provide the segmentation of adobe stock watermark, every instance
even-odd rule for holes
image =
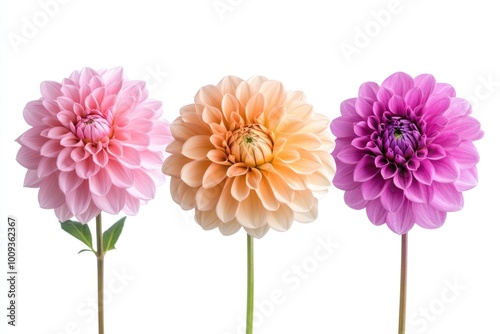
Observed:
[[[370,20],[365,23],[361,26],[354,26],[354,34],[351,41],[342,41],[339,45],[343,55],[348,63],[351,63],[353,56],[360,54],[362,50],[369,46],[373,39],[377,38],[379,36],[383,29],[388,27],[392,21],[394,16],[400,14],[404,8],[400,0],[390,0],[385,9],[373,10],[370,13]],[[408,2],[412,0],[405,0]]]
[[[498,91],[500,87],[500,80],[495,79],[491,73],[486,76],[481,75],[477,77],[478,84],[474,90],[474,94],[464,98],[471,104],[472,110],[476,111],[479,110],[481,102],[483,102],[493,97]]]
[[[219,16],[220,20],[224,20],[227,13],[232,12],[244,1],[242,0],[214,0],[212,4],[213,7],[218,16]]]
[[[443,287],[439,295],[435,298],[429,301],[429,303],[425,306],[420,306],[417,311],[412,313],[409,318],[409,327],[419,333],[424,333],[432,323],[436,322],[440,316],[447,312],[453,303],[455,303],[459,297],[468,287],[462,283],[456,278],[452,280],[445,279],[443,282]]]
[[[157,89],[166,82],[166,79],[170,76],[170,72],[166,70],[159,64],[155,64],[155,67],[148,65],[144,68],[145,74],[143,78],[147,85],[148,91],[153,91]]]
[[[316,237],[316,243],[311,252],[300,261],[292,265],[282,273],[280,287],[274,289],[269,293],[269,297],[261,300],[254,300],[254,328],[258,328],[263,326],[266,320],[270,318],[275,313],[279,306],[285,303],[291,294],[299,290],[304,283],[308,280],[319,270],[320,266],[332,258],[336,251],[341,245],[334,241],[331,236],[322,237]],[[237,326],[235,331],[224,331],[223,334],[244,334],[246,329],[246,318],[240,315],[237,319]]]
[[[83,333],[83,328],[97,319],[98,306],[97,301],[97,296],[92,295],[79,303],[75,309],[75,317],[60,328],[55,331],[52,331],[46,334],[79,334]],[[103,302],[105,307],[111,305],[116,296],[117,295],[125,291],[135,277],[131,275],[127,271],[125,267],[120,270],[113,269],[108,277],[105,278],[104,297]]]
[[[19,30],[16,32],[11,31],[7,33],[7,37],[16,55],[19,51],[21,46],[28,44],[31,40],[37,36],[41,30],[49,24],[50,20],[57,16],[62,5],[68,4],[71,0],[38,0],[38,8],[30,15],[21,17],[21,22]]]

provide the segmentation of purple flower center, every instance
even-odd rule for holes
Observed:
[[[79,119],[76,124],[76,136],[81,139],[85,142],[90,142],[95,143],[99,141],[103,138],[109,136],[111,132],[111,125],[109,121],[101,115],[97,114],[89,114]]]
[[[414,152],[421,146],[421,139],[422,137],[419,129],[416,124],[402,117],[392,117],[385,123],[381,123],[379,126],[379,134],[378,147],[389,161],[394,162],[401,165],[413,157]]]

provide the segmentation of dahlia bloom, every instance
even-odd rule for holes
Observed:
[[[178,118],[170,125],[174,140],[166,149],[171,155],[164,161],[163,172],[171,177],[171,196],[184,210],[195,209],[195,220],[205,229],[219,228],[223,235],[233,234],[243,226],[249,235],[260,238],[271,228],[280,231],[289,229],[294,219],[300,222],[310,222],[317,218],[317,199],[314,194],[326,191],[331,184],[331,178],[334,173],[334,163],[331,154],[335,143],[328,128],[329,120],[324,116],[313,112],[313,107],[304,101],[303,93],[294,91],[286,92],[280,82],[268,80],[263,77],[255,77],[247,81],[233,76],[224,77],[217,86],[209,85],[201,88],[195,97],[195,103],[183,107]]]
[[[438,228],[444,223],[447,212],[458,211],[463,207],[463,191],[473,188],[477,183],[477,164],[480,159],[473,142],[483,136],[479,122],[470,116],[471,106],[466,100],[455,97],[455,89],[448,84],[436,82],[432,75],[424,74],[413,78],[402,72],[390,76],[380,86],[372,82],[362,84],[357,98],[346,99],[341,105],[341,116],[332,121],[331,129],[336,138],[336,147],[333,153],[338,169],[333,181],[334,186],[345,191],[345,202],[354,209],[366,209],[369,218],[374,225],[386,224],[396,234],[405,234],[416,224],[425,228]]]
[[[137,214],[140,204],[154,198],[156,187],[165,180],[160,168],[163,161],[163,149],[171,140],[168,123],[161,119],[161,102],[149,99],[144,81],[128,81],[123,77],[122,68],[96,71],[89,68],[74,72],[60,83],[51,81],[41,82],[41,99],[28,102],[24,110],[24,118],[31,127],[16,140],[22,145],[17,155],[17,161],[28,169],[23,186],[39,188],[38,198],[41,208],[54,209],[57,218],[63,222],[74,216],[82,223],[86,223],[103,211],[114,215],[123,210],[128,216]]]

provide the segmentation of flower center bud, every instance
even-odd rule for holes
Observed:
[[[111,132],[111,125],[109,121],[105,118],[100,115],[96,114],[90,114],[79,119],[75,125],[77,137],[81,139],[85,142],[90,142],[95,143],[99,141],[103,138],[109,136]]]
[[[392,117],[387,123],[383,124],[380,135],[382,147],[380,147],[387,158],[391,161],[402,164],[411,158],[420,145],[421,138],[421,134],[417,126],[412,122],[406,119],[398,117]]]
[[[245,163],[248,167],[256,167],[272,161],[273,157],[273,141],[267,129],[260,125],[249,125],[238,129],[233,132],[228,141],[228,145],[230,152],[230,156],[229,160],[234,163],[241,162]]]

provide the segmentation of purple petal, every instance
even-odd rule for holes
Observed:
[[[361,191],[363,195],[363,197],[367,200],[372,200],[377,198],[381,196],[381,195],[385,190],[388,186],[390,182],[389,181],[385,181],[379,174],[372,179],[362,183],[361,186]]]
[[[354,181],[359,182],[364,182],[369,180],[379,173],[379,169],[375,165],[374,161],[374,157],[366,154],[359,162],[355,167],[353,177],[354,177]]]
[[[341,114],[342,116],[355,117],[359,117],[356,112],[355,105],[357,99],[355,98],[352,98],[345,100],[341,103],[340,108]]]
[[[448,150],[447,153],[453,157],[458,164],[461,169],[467,169],[472,167],[476,165],[479,161],[479,155],[473,143],[471,142],[465,141],[455,148]]]
[[[416,223],[420,226],[424,228],[434,229],[442,226],[445,221],[446,217],[446,212],[441,211],[429,205],[423,204],[413,203],[413,209],[416,219],[417,217]]]
[[[379,199],[381,203],[388,212],[394,212],[398,211],[406,200],[403,190],[396,187],[391,183],[383,192]]]
[[[414,203],[428,203],[430,196],[430,191],[431,191],[429,186],[419,182],[412,182],[412,184],[405,191],[405,195],[408,200]]]
[[[455,97],[456,93],[454,88],[450,85],[445,83],[437,83],[433,92],[433,94],[436,94],[445,95],[449,97]]]
[[[354,123],[347,119],[347,117],[342,116],[333,120],[330,125],[330,128],[335,137],[339,138],[340,137],[351,137],[355,136],[354,129]]]
[[[477,185],[478,181],[477,167],[473,167],[469,169],[465,169],[461,170],[460,177],[454,184],[457,190],[462,192],[463,191],[469,190],[473,188]]]
[[[417,87],[414,87],[408,91],[404,99],[404,100],[409,107],[413,110],[422,103],[422,98],[423,94],[421,89]]]
[[[389,102],[388,106],[390,111],[395,114],[401,116],[405,116],[406,110],[406,104],[404,100],[401,96],[395,95],[389,100]]]
[[[384,81],[381,85],[381,87],[388,88],[392,90],[394,94],[399,96],[404,97],[409,90],[414,87],[414,82],[411,76],[403,72],[398,72],[393,74],[386,79]]]
[[[360,97],[356,100],[355,106],[356,110],[356,112],[364,119],[365,119],[371,115],[373,115],[373,101]]]
[[[333,181],[333,185],[338,188],[342,190],[348,190],[353,189],[359,186],[358,182],[354,182],[353,178],[354,166],[345,164],[341,162],[336,161],[337,170],[334,176]]]
[[[357,210],[363,209],[366,206],[367,202],[362,195],[360,187],[358,187],[351,190],[347,190],[344,194],[344,199],[346,204],[350,207]]]
[[[446,153],[444,149],[441,145],[433,144],[432,144],[427,147],[427,153],[426,157],[431,160],[437,160],[442,159],[446,157]],[[452,141],[454,141],[454,138],[452,138]]]
[[[401,208],[397,212],[389,213],[387,214],[386,223],[389,228],[394,232],[400,235],[402,235],[406,233],[412,228],[416,221],[416,219],[412,209],[412,205],[409,201],[405,201]]]
[[[378,92],[377,94],[377,98],[384,106],[384,112],[388,105],[389,101],[393,95],[394,95],[392,91],[384,87],[381,87]],[[377,104],[374,105],[374,109],[375,111],[376,107]]]
[[[412,183],[413,179],[413,176],[411,172],[406,169],[400,169],[395,175],[393,181],[394,179],[394,185],[400,189],[404,190],[408,188]]]
[[[367,204],[366,209],[367,215],[370,221],[375,225],[381,225],[385,223],[386,223],[387,210],[383,207],[378,199],[377,200],[369,201]]]
[[[422,103],[425,103],[428,99],[430,95],[433,91],[435,87],[436,83],[435,79],[432,75],[428,74],[423,74],[416,77],[415,76],[414,83],[415,87],[419,87],[421,89],[422,93]]]
[[[364,157],[365,153],[351,145],[346,145],[340,151],[337,156],[338,159],[343,162],[349,164],[355,164],[357,163]]]
[[[433,184],[433,195],[431,199],[430,204],[435,208],[441,211],[449,212],[460,211],[463,207],[464,201],[462,193],[457,191],[454,185],[449,183],[437,183],[437,182]]]
[[[432,183],[434,176],[435,172],[433,164],[428,160],[422,160],[420,166],[417,170],[413,172],[413,175],[417,181],[422,183],[426,185],[430,185]]]
[[[438,160],[432,162],[435,170],[434,177],[434,181],[445,183],[450,183],[454,182],[459,179],[460,171],[457,164],[452,157],[449,157]]]
[[[373,82],[364,82],[360,87],[358,92],[358,96],[368,98],[374,101],[377,100],[377,93],[379,89],[379,85]]]
[[[455,117],[466,116],[471,114],[472,110],[470,103],[467,100],[459,98],[451,98],[450,101],[450,105],[446,111],[445,110],[444,116],[452,118]]]
[[[466,115],[465,117],[457,117],[452,119],[448,124],[447,129],[447,133],[449,131],[460,135],[461,140],[468,140],[473,141],[481,139],[484,135],[484,134],[480,127],[480,123],[475,119]]]
[[[428,100],[424,108],[425,119],[429,119],[430,117],[434,117],[438,115],[442,115],[449,106],[450,104],[450,99],[448,96],[442,95],[432,95]]]

